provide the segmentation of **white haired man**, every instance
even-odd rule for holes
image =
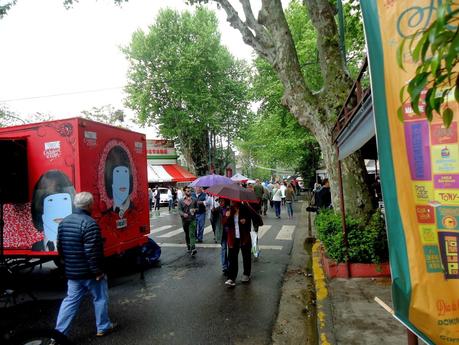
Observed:
[[[67,336],[72,322],[86,293],[90,292],[93,298],[97,330],[96,336],[103,336],[114,330],[116,325],[110,321],[108,314],[108,290],[107,279],[103,267],[104,256],[103,251],[103,243],[100,228],[91,215],[94,201],[91,192],[82,192],[75,195],[74,202],[75,209],[73,213],[63,219],[58,228],[57,243],[58,251],[64,262],[65,273],[68,280],[68,287],[67,294],[61,305],[56,324],[56,329]]]

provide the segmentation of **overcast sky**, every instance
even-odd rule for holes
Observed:
[[[122,87],[126,84],[127,62],[119,48],[128,44],[132,34],[138,28],[145,30],[152,24],[160,8],[168,7],[179,10],[192,9],[182,0],[131,0],[120,7],[115,5],[112,0],[82,0],[68,11],[63,7],[63,0],[19,0],[7,16],[0,20],[0,105],[6,105],[10,110],[22,117],[38,112],[49,114],[57,118],[77,116],[83,110],[110,104],[118,108],[124,108]],[[253,53],[252,49],[243,43],[240,33],[229,26],[223,10],[217,10],[223,43],[236,58],[250,59]],[[57,95],[53,97],[43,96]]]

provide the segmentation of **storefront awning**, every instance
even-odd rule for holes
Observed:
[[[148,165],[148,183],[173,182],[190,182],[196,179],[196,177],[184,168],[176,164],[154,165],[150,163]]]
[[[351,121],[342,132],[338,135],[336,142],[339,148],[339,159],[341,160],[359,149],[375,136],[374,119],[371,94],[368,94],[366,98],[364,98]]]

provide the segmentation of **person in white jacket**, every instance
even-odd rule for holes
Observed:
[[[167,193],[168,208],[169,212],[170,213],[173,207],[173,200],[172,187],[169,187]]]
[[[279,183],[276,183],[274,187],[272,192],[273,194],[272,200],[274,205],[276,218],[280,219],[281,212],[282,192]]]

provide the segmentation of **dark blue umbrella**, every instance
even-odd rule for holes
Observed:
[[[221,175],[213,174],[212,175],[208,175],[202,176],[193,181],[189,186],[192,187],[210,187],[216,185],[234,184],[236,182],[232,180],[231,179]]]

